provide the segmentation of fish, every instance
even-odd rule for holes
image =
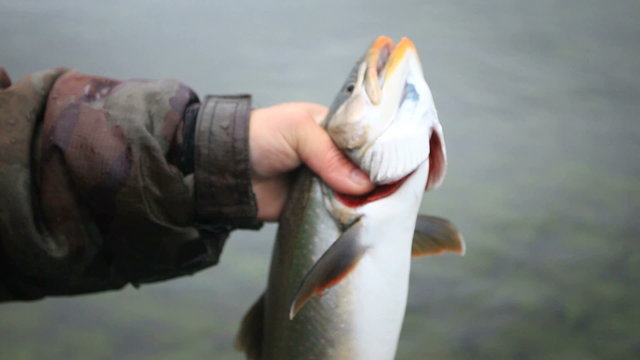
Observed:
[[[426,83],[416,48],[411,39],[403,38],[396,44],[389,37],[379,36],[354,66],[321,124],[341,151],[356,165],[367,173],[376,186],[369,194],[355,196],[335,192],[307,167],[301,167],[297,173],[281,216],[272,255],[267,288],[243,318],[235,343],[248,359],[338,359],[359,360],[394,359],[406,308],[411,258],[448,252],[464,254],[465,246],[461,233],[450,221],[439,217],[418,214],[423,192],[440,186],[446,170],[446,154],[443,132],[429,87]]]

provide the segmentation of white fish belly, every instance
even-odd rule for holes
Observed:
[[[410,266],[410,241],[403,240],[395,242],[391,241],[372,249],[365,255],[351,275],[353,280],[351,284],[353,301],[357,304],[353,313],[354,347],[359,359],[385,360],[394,358],[405,312],[407,298]]]
[[[428,172],[428,162],[422,164],[400,189],[389,197],[367,205],[362,208],[366,229],[363,235],[368,250],[354,270],[351,283],[353,300],[356,304],[353,314],[353,320],[358,358],[380,360],[394,358],[406,308],[411,262],[411,249],[417,214]]]

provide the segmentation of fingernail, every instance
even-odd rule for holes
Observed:
[[[368,185],[371,183],[367,174],[365,174],[362,170],[356,168],[356,169],[352,170],[350,177],[351,181],[359,185]]]

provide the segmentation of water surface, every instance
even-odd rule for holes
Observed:
[[[64,0],[53,2],[0,0],[0,62],[15,79],[37,70],[63,65],[88,73],[121,78],[178,78],[201,94],[251,92],[256,107],[297,100],[329,104],[354,61],[377,35],[410,36],[417,45],[444,125],[449,161],[448,175],[442,188],[425,196],[422,211],[451,218],[463,230],[469,247],[466,257],[444,256],[414,261],[408,310],[399,348],[398,359],[631,359],[639,352],[640,246],[638,239],[640,207],[640,79],[637,72],[640,61],[640,2],[634,0],[446,1],[263,1],[205,2],[133,1],[87,2]],[[220,265],[197,275],[157,285],[96,295],[0,305],[0,359],[241,359],[231,346],[239,320],[265,284],[274,226],[259,232],[236,232],[228,242]]]

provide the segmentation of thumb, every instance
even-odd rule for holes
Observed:
[[[333,189],[339,192],[356,195],[365,193],[373,189],[374,185],[363,171],[359,169],[338,149],[324,129],[315,122],[300,122],[300,125],[304,127],[297,132],[298,136],[296,143],[296,150],[303,162]]]

